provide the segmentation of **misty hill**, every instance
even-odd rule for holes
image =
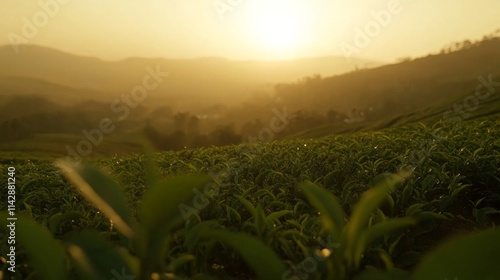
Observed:
[[[115,62],[105,61],[94,58],[78,56],[48,48],[31,45],[25,45],[20,48],[20,53],[15,54],[10,46],[0,47],[0,77],[12,77],[31,78],[57,85],[90,91],[105,93],[110,93],[113,98],[124,92],[128,92],[135,86],[142,83],[142,79],[147,73],[145,69],[148,65],[154,69],[159,64],[161,71],[170,72],[169,78],[153,91],[155,96],[160,96],[178,102],[182,99],[187,101],[179,103],[190,103],[190,109],[198,103],[206,105],[206,101],[222,100],[227,103],[231,101],[240,102],[252,93],[265,91],[269,92],[269,85],[281,82],[292,82],[309,75],[318,74],[325,76],[351,71],[356,67],[376,66],[380,64],[367,60],[355,59],[349,63],[344,57],[327,57],[304,59],[289,61],[233,61],[220,58],[180,59],[155,59],[133,58]],[[0,94],[4,94],[7,90],[4,86],[5,78],[0,83]],[[40,93],[45,94],[43,88],[39,88]],[[101,97],[107,97],[104,93]]]
[[[11,97],[26,96],[35,96],[50,100],[60,105],[73,105],[79,102],[91,99],[101,99],[107,94],[104,92],[85,88],[81,88],[63,85],[36,78],[32,78],[17,76],[0,76],[0,95],[4,101],[5,100]]]
[[[392,125],[396,122],[401,123],[426,119],[432,116],[439,117],[456,102],[463,103],[463,99],[474,94],[477,87],[482,84],[478,77],[488,80],[490,75],[496,83],[500,83],[500,38],[491,38],[480,42],[469,44],[451,52],[447,51],[409,61],[325,78],[313,77],[294,84],[283,84],[276,87],[277,95],[283,104],[287,105],[290,111],[299,111],[308,118],[319,118],[315,115],[330,115],[330,121],[319,127],[316,132],[303,134],[319,136],[334,132],[354,131],[369,128],[380,128]],[[499,95],[495,94],[486,102],[481,103],[480,107],[491,113],[500,112]],[[307,130],[311,131],[311,126],[307,126]],[[500,92],[500,87],[495,91]]]
[[[143,135],[160,149],[180,149],[214,145],[238,144],[252,137],[257,138],[276,116],[276,111],[286,111],[294,116],[283,130],[274,132],[273,140],[298,137],[318,137],[333,133],[373,130],[419,121],[437,121],[456,103],[463,104],[465,98],[472,96],[481,82],[478,77],[500,82],[500,38],[489,38],[480,42],[463,44],[459,48],[417,59],[370,69],[363,69],[324,78],[310,73],[296,82],[275,82],[299,69],[291,66],[300,64],[309,69],[321,61],[310,59],[294,62],[278,62],[232,61],[219,58],[206,58],[194,60],[163,60],[131,59],[118,62],[106,62],[90,58],[78,57],[52,50],[30,46],[20,55],[22,59],[16,64],[14,58],[6,55],[6,48],[0,50],[8,63],[0,65],[0,118],[0,150],[8,151],[30,149],[35,145],[41,149],[50,149],[54,153],[65,153],[64,146],[70,138],[74,142],[82,137],[81,131],[96,128],[102,118],[111,118],[118,125],[112,136],[113,142],[103,147],[138,147],[133,137]],[[125,93],[142,81],[145,65],[155,62],[166,63],[161,69],[175,69],[162,85],[151,93],[151,97],[132,110],[125,120],[117,120],[118,115],[110,109],[111,100]],[[500,95],[494,93],[487,101],[479,104],[469,118],[500,115]],[[116,148],[112,152],[118,152],[123,148]],[[50,139],[50,143],[44,143],[44,139]],[[56,148],[51,143],[60,143]]]

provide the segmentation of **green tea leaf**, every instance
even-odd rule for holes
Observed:
[[[226,205],[226,211],[227,215],[226,215],[229,221],[231,221],[231,216],[234,216],[239,224],[240,222],[241,224],[241,216],[235,209],[228,205]]]
[[[362,232],[356,245],[355,256],[355,265],[359,266],[363,253],[367,248],[371,244],[376,240],[383,237],[384,235],[389,234],[394,231],[408,227],[416,223],[415,219],[407,217],[403,218],[392,219],[385,222],[379,223],[373,226],[368,228]]]
[[[273,222],[280,220],[278,219],[288,214],[294,213],[292,211],[288,210],[283,210],[281,211],[274,212],[270,214],[266,217],[266,219],[269,225],[270,224],[275,223]]]
[[[140,214],[143,232],[140,240],[141,244],[141,260],[147,274],[160,269],[163,266],[159,263],[167,249],[167,245],[170,231],[185,219],[186,221],[190,218],[182,213],[181,206],[191,198],[193,199],[188,207],[197,210],[208,205],[209,199],[200,190],[213,180],[208,176],[192,176],[179,176],[171,178],[165,181],[161,181],[154,185],[145,193],[142,206],[140,210]]]
[[[24,205],[26,210],[25,212],[28,217],[33,218],[32,208],[29,204],[24,201],[23,200],[23,205]]]
[[[126,202],[124,190],[119,184],[107,175],[97,168],[93,167],[85,167],[75,170],[62,160],[57,160],[56,164],[64,174],[80,192],[80,193],[113,222],[116,228],[123,234],[129,238],[132,238],[134,234],[132,227],[132,220],[131,211],[128,207]]]
[[[326,187],[330,187],[333,186],[337,176],[338,176],[338,172],[339,171],[335,170],[327,174],[324,178],[324,184]]]
[[[133,269],[134,265],[128,262],[126,257],[115,247],[99,233],[91,231],[86,231],[73,235],[68,240],[68,251],[77,264],[78,271],[81,279],[86,279],[90,280],[99,279],[106,280],[115,278],[119,275],[127,275],[130,277],[134,277],[138,273],[137,268]]]
[[[282,276],[285,271],[285,266],[277,255],[270,248],[266,246],[260,241],[248,235],[221,230],[214,230],[204,234],[206,238],[219,240],[229,245],[239,254],[240,254],[245,261],[254,271],[259,279],[265,280],[270,279],[282,279]]]
[[[299,187],[313,207],[320,212],[320,219],[325,229],[331,234],[334,239],[339,240],[341,234],[343,230],[345,221],[345,214],[337,198],[332,194],[325,189],[319,187],[311,182],[303,182]]]
[[[429,189],[435,184],[436,180],[435,176],[433,175],[428,175],[422,182],[422,189],[425,190]]]
[[[347,249],[347,259],[350,264],[355,264],[356,255],[355,249],[362,233],[367,224],[371,214],[384,200],[391,189],[397,184],[403,181],[410,174],[406,173],[401,173],[394,175],[388,175],[385,180],[383,180],[374,187],[365,192],[361,197],[359,202],[354,206],[352,214],[346,228],[346,235],[348,239]]]
[[[193,252],[201,237],[204,232],[210,229],[213,229],[219,225],[219,223],[215,221],[204,221],[192,227],[187,233],[184,244],[187,248],[189,252]]]
[[[191,254],[182,254],[174,259],[174,260],[170,262],[167,269],[170,271],[174,271],[174,272],[180,269],[180,268],[188,263],[192,262],[196,260],[196,256]]]
[[[256,216],[253,218],[255,218],[254,223],[257,233],[260,236],[258,237],[262,237],[262,233],[263,234],[266,227],[266,219],[265,214],[261,206],[259,204],[256,208]]]
[[[420,209],[422,208],[426,205],[422,203],[416,203],[418,204],[414,204],[407,208],[406,212],[406,216],[412,216],[416,215],[424,210]]]
[[[408,185],[403,188],[403,191],[400,198],[400,202],[403,206],[404,205],[408,202],[412,195],[413,191],[413,186],[409,185]]]
[[[252,217],[256,217],[257,213],[257,211],[254,205],[249,201],[242,196],[238,195],[235,195],[235,196],[243,205],[252,216]]]
[[[50,233],[55,233],[57,230],[61,222],[62,213],[57,213],[53,215],[48,219],[47,225],[48,223],[48,229],[52,232]]]
[[[262,186],[267,176],[271,171],[272,170],[262,170],[255,178],[255,185],[260,186]]]
[[[434,251],[425,256],[423,260],[416,269],[412,278],[414,280],[473,279],[500,279],[500,269],[498,269],[498,261],[500,258],[500,230],[492,230],[473,234],[468,236],[456,237],[447,241]]]

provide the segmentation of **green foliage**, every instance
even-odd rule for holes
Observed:
[[[116,273],[120,274],[122,270],[128,275],[138,275],[138,264],[137,259],[121,248],[117,248],[98,232],[88,231],[81,233],[75,234],[66,240],[67,244],[67,250],[75,263],[80,279],[90,280],[99,279],[114,279]]]
[[[468,236],[457,237],[447,241],[425,257],[422,262],[416,269],[412,279],[418,280],[447,279],[500,279],[500,271],[498,268],[498,260],[500,257],[500,230],[490,230],[484,232],[478,233]]]
[[[81,193],[86,198],[104,213],[129,242],[127,246],[116,246],[99,233],[92,231],[75,234],[66,240],[66,249],[74,261],[77,272],[81,279],[108,279],[127,272],[129,276],[139,275],[141,279],[149,279],[154,274],[162,275],[167,272],[163,261],[167,255],[170,242],[173,238],[172,233],[182,222],[183,218],[178,205],[188,201],[198,191],[213,180],[207,176],[180,176],[154,182],[145,194],[140,212],[140,223],[135,222],[130,215],[131,211],[126,204],[123,188],[114,180],[96,167],[84,167],[76,170],[60,161],[56,163],[66,176]],[[64,265],[65,259],[63,246],[52,237],[48,229],[25,217],[18,220],[19,240],[27,250],[36,270],[37,276],[43,279],[68,279]],[[220,241],[233,247],[254,270],[261,280],[270,275],[279,276],[284,270],[284,265],[274,252],[258,240],[252,237],[223,230],[201,232],[195,229],[189,239],[188,248],[192,251],[199,238],[209,238]],[[54,233],[64,220],[77,217],[74,212],[64,214],[58,213],[50,217],[48,226]],[[191,255],[185,255],[171,264],[169,268],[174,269],[196,258]],[[274,215],[274,220],[283,214],[279,213]],[[6,221],[7,216],[3,214],[2,221]]]
[[[428,265],[426,260],[434,254],[428,252],[454,233],[478,232],[496,227],[499,223],[500,181],[500,155],[497,144],[500,134],[497,120],[466,121],[459,127],[450,127],[444,124],[426,125],[417,124],[379,132],[333,135],[325,138],[197,149],[146,155],[141,154],[91,159],[91,165],[104,167],[105,172],[93,166],[74,170],[66,166],[56,170],[49,161],[38,159],[0,159],[0,167],[17,166],[16,208],[20,220],[26,220],[33,226],[22,239],[20,234],[15,277],[21,279],[55,272],[45,270],[58,269],[70,279],[111,279],[126,274],[149,280],[151,276],[202,279],[252,279],[273,272],[273,277],[290,279],[291,275],[313,279],[407,279]],[[479,242],[474,247],[455,244],[463,253],[453,251],[450,256],[469,255],[475,258],[471,262],[490,263],[472,247],[483,248]],[[62,264],[48,267],[44,263],[48,253],[26,239],[49,245],[60,257]],[[0,237],[2,254],[8,249],[5,236]],[[467,279],[457,273],[470,266],[462,266],[456,270],[458,279]],[[50,274],[50,279],[64,279],[65,276]],[[0,201],[0,208],[6,209],[5,201]],[[0,174],[0,180],[5,181],[5,174]],[[69,182],[60,176],[65,173]],[[479,234],[478,239],[489,238]],[[413,170],[410,175],[403,170]]]
[[[88,167],[77,170],[73,169],[63,161],[59,161],[55,164],[63,171],[66,176],[80,192],[83,196],[104,213],[116,226],[124,235],[130,238],[133,237],[132,222],[131,212],[126,203],[124,192],[121,186],[108,176],[107,176],[98,169],[94,167]]]
[[[204,237],[221,241],[232,246],[255,271],[258,279],[280,279],[285,270],[285,266],[272,250],[255,238],[241,234],[221,230],[213,231],[205,232]]]
[[[335,279],[344,279],[358,270],[365,251],[374,241],[387,235],[394,231],[407,227],[414,224],[414,219],[410,218],[403,218],[388,220],[379,223],[366,228],[369,224],[370,217],[374,211],[387,196],[388,192],[398,183],[402,182],[405,178],[409,176],[409,173],[400,173],[400,174],[389,176],[376,186],[364,193],[361,197],[360,201],[354,206],[352,214],[347,223],[344,222],[345,215],[336,198],[326,190],[319,187],[310,182],[301,185],[300,188],[314,207],[320,212],[322,225],[329,233],[331,238],[338,241],[340,245],[339,249],[327,248],[332,253],[331,270],[335,275]]]
[[[343,212],[335,198],[327,191],[309,182],[301,185],[301,189],[316,209],[325,211],[321,220],[324,228],[341,242],[338,249],[331,248],[330,267],[328,279],[347,279],[356,274],[360,267],[360,263],[364,253],[373,242],[393,232],[415,224],[415,219],[407,217],[387,220],[365,228],[373,211],[382,201],[390,189],[409,175],[403,173],[391,177],[363,194],[359,202],[355,205],[351,217],[344,228],[342,224],[337,224],[343,216]],[[495,265],[500,255],[500,230],[492,230],[469,236],[450,240],[427,255],[412,275],[408,272],[394,267],[388,253],[381,248],[377,248],[388,269],[384,271],[370,269],[362,271],[355,278],[356,280],[397,279],[430,279],[458,279],[459,274],[461,279],[496,279],[500,278],[500,272]]]
[[[140,252],[143,275],[145,276],[158,271],[164,271],[160,261],[167,252],[170,232],[183,221],[179,208],[179,203],[185,202],[193,196],[193,189],[199,189],[211,181],[208,176],[193,176],[191,177],[177,177],[164,181],[160,181],[155,184],[145,193],[140,213],[141,221],[141,235],[138,240],[141,250]]]

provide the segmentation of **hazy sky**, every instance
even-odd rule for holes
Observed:
[[[467,39],[477,39],[500,28],[500,0],[492,0],[295,0],[148,0],[144,1],[122,0],[1,0],[0,5],[0,44],[8,44],[12,41],[49,46],[73,53],[97,57],[108,60],[115,60],[133,56],[180,58],[190,58],[204,56],[222,56],[235,59],[283,59],[314,56],[351,54],[362,57],[390,61],[403,56],[420,56],[437,51],[449,42]],[[39,3],[48,3],[44,9]]]

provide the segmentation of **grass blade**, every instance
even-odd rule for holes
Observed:
[[[63,173],[80,193],[113,222],[116,228],[123,234],[129,238],[132,238],[134,234],[131,224],[132,220],[131,212],[127,205],[123,188],[115,181],[97,168],[93,167],[84,167],[78,170],[71,167],[62,160],[58,160],[55,164],[60,168]]]
[[[321,188],[313,183],[308,181],[301,184],[299,188],[304,194],[313,207],[318,210],[321,214],[320,219],[324,227],[334,238],[334,239],[339,240],[341,233],[343,230],[345,222],[345,214],[337,198],[332,194],[325,189]]]
[[[397,184],[403,181],[407,177],[409,176],[409,173],[402,173],[387,176],[385,180],[383,180],[374,187],[363,193],[358,203],[353,207],[353,211],[347,226],[346,229],[346,235],[348,239],[346,251],[349,265],[355,264],[355,249],[356,245],[359,241],[359,238],[367,224],[371,214],[384,200],[391,189]]]

